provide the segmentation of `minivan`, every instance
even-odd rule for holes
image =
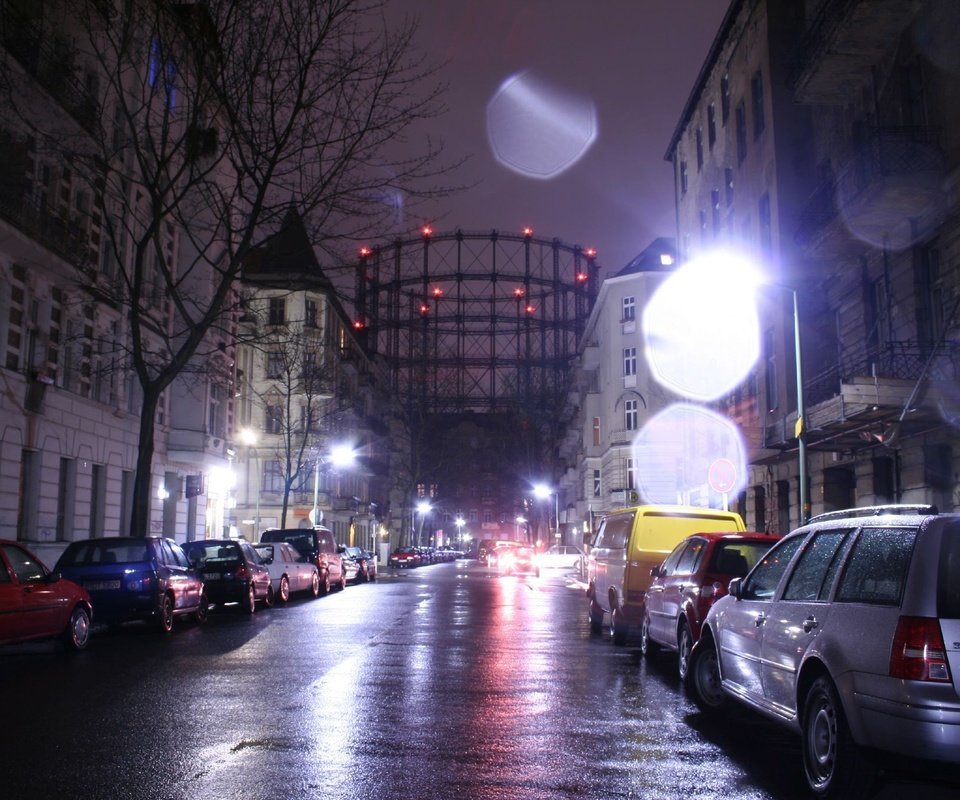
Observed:
[[[653,580],[651,573],[681,541],[692,534],[702,532],[741,532],[745,530],[744,522],[738,513],[704,507],[659,505],[642,505],[610,512],[602,518],[587,560],[587,568],[590,632],[597,634],[601,632],[605,615],[609,615],[611,631],[615,645],[625,644],[631,627],[639,630],[644,618],[645,595]]]
[[[332,532],[323,526],[312,528],[298,528],[268,529],[261,534],[260,543],[266,544],[284,541],[292,545],[297,552],[309,562],[317,565],[322,594],[328,594],[334,586],[342,590],[346,587],[346,579],[341,558]]]

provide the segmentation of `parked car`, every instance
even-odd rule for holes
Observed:
[[[75,582],[62,578],[59,573],[50,571],[32,552],[17,542],[0,540],[0,645],[47,638],[60,637],[69,649],[82,651],[88,644],[93,610],[89,593]]]
[[[345,579],[347,583],[355,583],[359,581],[360,566],[358,562],[352,555],[348,554],[347,549],[344,545],[338,545],[338,553],[341,557]]]
[[[208,598],[202,577],[191,567],[183,550],[175,541],[161,537],[144,537],[107,537],[75,541],[68,545],[56,563],[54,571],[84,587],[89,593],[99,622],[115,627],[123,623],[136,620],[154,623],[161,631],[170,633],[176,616],[189,616],[199,622],[207,620]]]
[[[186,543],[184,547],[189,562],[203,577],[210,604],[219,606],[237,603],[244,613],[254,614],[258,600],[268,607],[273,604],[274,595],[270,574],[249,542],[235,539],[204,539]]]
[[[587,595],[591,632],[600,634],[605,616],[609,617],[614,644],[625,644],[632,627],[639,631],[643,623],[645,593],[652,581],[651,570],[663,561],[678,543],[692,533],[708,531],[743,531],[746,527],[737,513],[702,507],[643,505],[611,512],[603,517],[587,560]]]
[[[731,580],[728,595],[717,601],[707,614],[699,641],[692,651],[685,687],[704,712],[716,712],[732,700],[799,731],[806,779],[813,792],[823,797],[852,798],[867,790],[876,764],[869,755],[873,750],[960,764],[960,514],[938,514],[934,507],[886,506],[823,514],[780,540],[745,578]]]
[[[313,528],[268,529],[261,534],[261,544],[284,541],[292,545],[300,554],[317,567],[321,585],[321,594],[328,594],[334,586],[342,590],[346,585],[346,577],[343,570],[343,564],[331,531],[324,527],[318,526]]]
[[[402,546],[395,549],[391,554],[388,560],[389,566],[397,568],[412,568],[420,565],[421,559],[418,549],[410,546]]]
[[[645,613],[641,631],[640,652],[646,656],[662,647],[678,653],[678,667],[681,680],[686,677],[691,649],[699,638],[702,622],[711,606],[727,592],[727,586],[733,577],[743,577],[781,537],[761,533],[746,532],[742,533],[697,533],[683,540],[664,561],[651,572],[653,580],[645,596]]]
[[[541,569],[563,569],[567,570],[580,568],[584,554],[580,548],[570,545],[554,545],[539,555]]]
[[[266,544],[258,544],[254,546],[262,564],[269,571],[274,600],[281,603],[287,603],[292,594],[305,592],[316,598],[320,593],[320,582],[318,570],[314,564],[308,562],[286,541]]]
[[[540,570],[535,549],[531,546],[519,545],[499,549],[498,564],[499,572],[504,575],[519,574],[533,574],[539,577]]]
[[[368,552],[357,546],[344,546],[342,555],[356,564],[356,572],[353,579],[356,583],[375,581],[377,568],[376,560],[372,553]]]

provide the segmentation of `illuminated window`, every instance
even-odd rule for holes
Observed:
[[[634,460],[633,458],[626,458],[626,488],[631,490],[636,488],[636,478]]]
[[[601,469],[593,469],[593,497],[601,497],[601,490],[602,486],[601,481]]]

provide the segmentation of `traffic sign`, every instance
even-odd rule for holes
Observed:
[[[719,493],[726,493],[731,491],[737,482],[737,468],[731,460],[724,458],[717,458],[710,465],[708,472],[708,483],[711,489]]]

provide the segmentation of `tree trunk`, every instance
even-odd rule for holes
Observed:
[[[150,509],[152,493],[152,465],[153,461],[155,428],[154,424],[160,393],[148,388],[144,390],[143,404],[141,413],[139,435],[139,445],[135,476],[130,525],[127,534],[133,536],[142,536],[150,534]],[[121,519],[121,534],[123,522]]]

